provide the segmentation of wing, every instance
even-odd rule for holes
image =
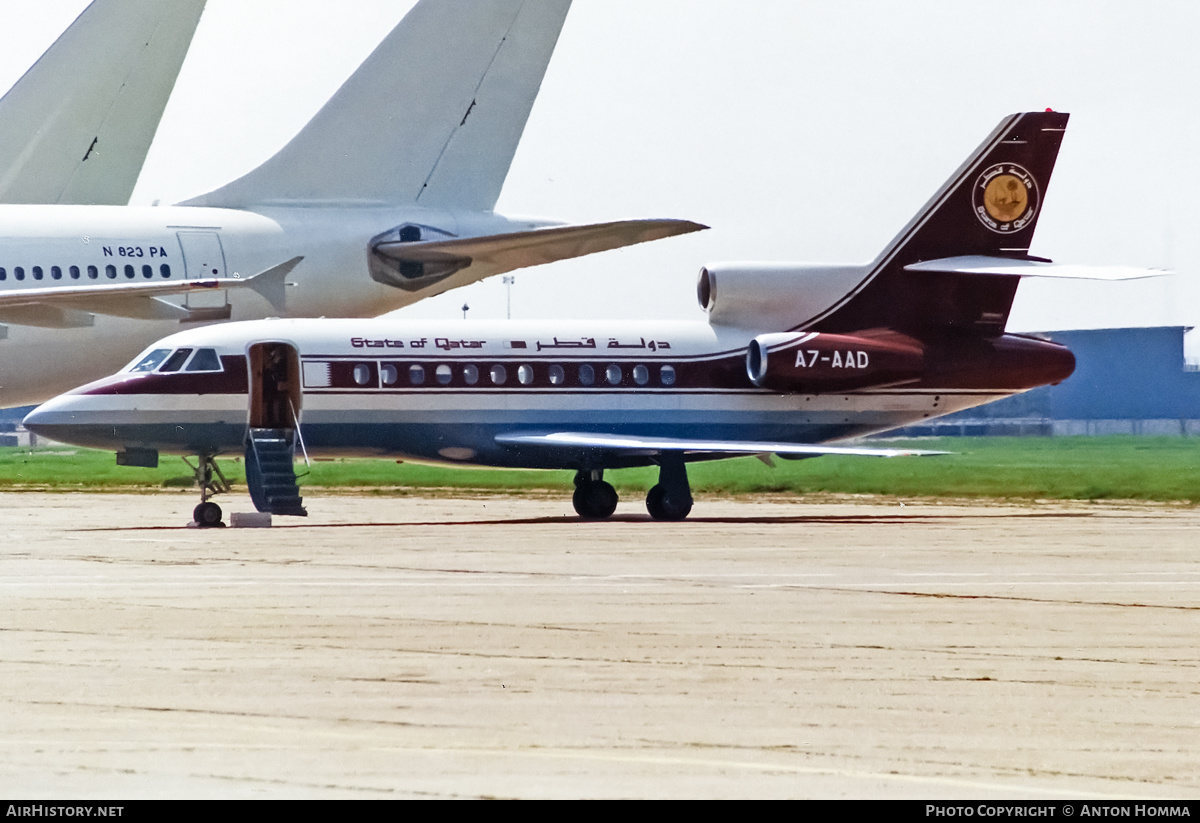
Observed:
[[[699,438],[673,438],[570,432],[558,432],[543,434],[498,434],[495,441],[502,445],[560,450],[588,449],[620,453],[624,455],[650,456],[665,453],[749,455],[773,453],[786,456],[815,456],[832,455],[878,457],[925,456],[948,454],[946,452],[910,449],[881,449],[773,442],[714,440]]]
[[[199,319],[188,308],[164,301],[159,298],[215,290],[251,288],[278,308],[282,308],[285,278],[303,258],[296,257],[248,278],[214,278],[179,280],[167,282],[139,282],[58,286],[0,291],[0,323],[62,328],[91,325],[93,313],[140,319]]]
[[[1046,260],[1000,258],[981,255],[971,255],[924,261],[905,266],[905,271],[956,274],[1106,280],[1112,281],[1144,278],[1170,274],[1167,270],[1122,266],[1096,266],[1072,264],[1061,264]]]
[[[378,281],[408,291],[425,290],[429,285],[442,281],[441,292],[501,273],[702,230],[709,227],[689,221],[668,219],[643,219],[584,225],[562,226],[460,239],[404,242],[388,240],[376,243],[372,248],[371,276]]]

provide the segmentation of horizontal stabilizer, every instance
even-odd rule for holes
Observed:
[[[87,325],[82,318],[88,313],[142,319],[191,319],[192,313],[186,308],[162,301],[161,297],[228,289],[249,288],[257,292],[277,308],[282,308],[285,278],[303,258],[297,257],[248,278],[213,278],[167,281],[76,285],[0,291],[0,322],[13,324],[60,328]]]
[[[400,242],[387,241],[378,243],[372,248],[371,275],[377,281],[409,291],[423,291],[432,284],[451,278],[439,291],[444,291],[512,270],[573,258],[645,242],[707,229],[707,226],[684,220],[650,219],[546,228],[527,231],[451,240]]]
[[[11,89],[0,102],[0,203],[127,205],[205,5],[205,0],[95,0]]]
[[[1046,260],[1014,259],[977,255],[968,255],[913,263],[904,267],[905,271],[916,272],[974,275],[985,275],[1119,281],[1159,276],[1172,273],[1166,270],[1124,266],[1097,266],[1056,263]]]
[[[665,453],[708,454],[738,454],[749,455],[774,453],[782,455],[809,456],[831,455],[877,457],[926,456],[948,454],[944,452],[910,449],[881,449],[770,442],[713,440],[705,439],[651,437],[594,433],[561,432],[548,434],[501,434],[496,437],[496,442],[503,445],[561,450],[581,449],[598,450],[632,456],[649,456]]]

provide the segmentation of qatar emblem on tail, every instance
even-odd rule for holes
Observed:
[[[409,321],[393,319],[291,319],[255,321],[194,329],[160,340],[118,373],[51,400],[25,418],[28,429],[54,440],[116,450],[119,464],[156,465],[160,453],[195,455],[203,499],[193,514],[198,524],[216,525],[222,514],[208,496],[225,488],[215,461],[223,455],[244,455],[250,494],[260,512],[304,515],[292,464],[298,456],[371,455],[468,465],[575,470],[574,508],[583,519],[606,519],[617,508],[617,493],[603,478],[607,470],[656,464],[661,472],[645,503],[653,519],[682,520],[693,507],[686,466],[695,461],[750,454],[799,458],[833,454],[889,457],[923,453],[833,444],[926,420],[1065,379],[1074,370],[1074,357],[1065,347],[1038,337],[1004,332],[1019,279],[1025,275],[1126,279],[1154,274],[1142,269],[1097,269],[1057,265],[1028,253],[1067,120],[1065,113],[1041,112],[1008,116],[877,259],[863,266],[732,264],[703,268],[697,290],[707,321]]]

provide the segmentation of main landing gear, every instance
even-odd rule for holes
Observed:
[[[221,527],[225,525],[222,521],[222,511],[219,505],[210,501],[210,496],[230,491],[230,485],[224,477],[212,455],[198,455],[198,464],[194,466],[184,457],[184,461],[193,471],[201,491],[201,501],[193,511],[193,519],[197,527],[204,528]]]
[[[685,519],[692,509],[693,502],[686,470],[686,465],[681,456],[667,455],[660,459],[659,481],[648,493],[646,499],[647,510],[653,519],[664,521],[679,521]],[[603,470],[589,470],[576,472],[573,505],[580,517],[590,520],[603,520],[611,516],[616,509],[618,498],[615,488],[603,480]]]

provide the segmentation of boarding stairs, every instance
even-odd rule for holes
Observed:
[[[296,433],[292,428],[250,428],[247,440],[245,458],[247,484],[253,502],[258,511],[277,515],[306,516],[307,512],[302,504],[294,468]]]

